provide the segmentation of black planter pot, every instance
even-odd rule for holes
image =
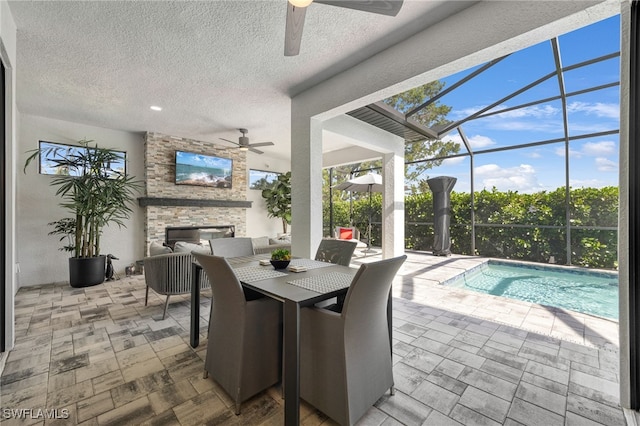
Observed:
[[[106,258],[105,254],[100,256],[88,258],[69,258],[69,279],[71,287],[78,288],[92,286],[103,283],[105,279]]]
[[[270,260],[270,262],[276,270],[279,269],[284,269],[289,265],[290,261],[288,260]]]

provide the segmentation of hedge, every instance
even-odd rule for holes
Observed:
[[[514,259],[546,263],[554,259],[556,263],[567,264],[567,237],[570,241],[571,264],[592,268],[617,269],[617,243],[618,187],[570,189],[569,194],[569,212],[565,207],[565,187],[550,192],[544,191],[530,194],[484,190],[475,193],[475,252],[471,252],[471,197],[469,193],[451,192],[451,227],[452,253]],[[433,242],[433,208],[431,192],[405,196],[405,245],[407,249],[431,251]],[[369,206],[368,196],[353,201],[353,221],[365,238]],[[372,246],[381,245],[381,194],[374,194],[372,198]],[[333,204],[335,226],[349,225],[349,201],[340,200],[336,197]],[[323,205],[325,235],[331,235],[329,228],[329,203],[326,199]],[[570,221],[569,238],[566,225],[567,216]]]

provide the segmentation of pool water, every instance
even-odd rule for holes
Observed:
[[[618,275],[614,272],[599,272],[582,269],[564,268],[502,262],[492,260],[479,267],[449,281],[445,285],[471,290],[483,293],[555,307],[612,319],[618,319]]]

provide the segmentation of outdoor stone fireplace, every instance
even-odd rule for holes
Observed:
[[[246,209],[251,207],[251,202],[247,200],[247,176],[246,153],[238,149],[219,146],[213,143],[169,136],[157,133],[147,133],[145,140],[145,196],[138,199],[139,203],[145,210],[144,226],[145,242],[145,255],[147,255],[149,244],[153,241],[164,242],[166,227],[233,226],[235,236],[246,236]],[[233,159],[231,188],[220,188],[186,185],[175,185],[175,150],[218,156]]]

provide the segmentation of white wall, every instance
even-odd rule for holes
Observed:
[[[69,253],[58,250],[60,246],[59,237],[46,235],[52,230],[48,223],[70,215],[59,206],[60,198],[55,196],[55,188],[50,186],[52,176],[38,174],[36,162],[30,165],[26,174],[22,173],[22,167],[27,156],[26,151],[38,148],[39,140],[61,143],[72,144],[82,139],[94,140],[99,146],[127,151],[127,172],[143,181],[143,135],[129,132],[89,126],[30,115],[21,114],[19,128],[19,137],[17,187],[17,261],[19,265],[19,286],[28,286],[56,282],[68,281],[68,261]],[[123,275],[126,266],[142,258],[144,254],[143,209],[139,207],[136,200],[133,205],[134,214],[126,223],[126,228],[121,229],[116,226],[105,227],[101,242],[102,254],[113,254],[120,259],[113,261],[116,273]]]
[[[630,305],[633,301],[628,298],[631,283],[630,274],[630,263],[637,261],[629,256],[630,237],[629,228],[630,193],[632,189],[629,184],[630,172],[630,167],[636,167],[630,163],[630,128],[631,124],[630,105],[631,90],[630,83],[631,53],[630,49],[631,37],[631,3],[627,0],[622,0],[621,5],[621,45],[620,108],[619,169],[619,203],[618,242],[619,278],[619,353],[620,403],[622,407],[627,408],[631,406],[632,392],[631,387],[632,383],[631,378],[632,374],[630,337],[634,330],[631,324]]]
[[[267,236],[274,237],[283,232],[281,220],[276,218],[269,218],[268,215],[265,202],[261,195],[261,191],[248,189],[247,194],[247,200],[253,202],[251,208],[247,209],[247,222],[246,226],[247,232],[247,236],[254,237]],[[247,158],[247,174],[249,173],[249,169],[253,169],[284,173],[291,170],[290,161],[269,157],[265,154],[262,155],[249,152]],[[291,231],[290,225],[287,232]],[[246,181],[249,182],[248,176]]]
[[[16,258],[16,179],[17,125],[16,90],[15,86],[16,76],[16,27],[7,2],[0,2],[0,57],[6,69],[5,80],[6,93],[5,102],[5,134],[6,182],[6,223],[0,225],[5,227],[6,243],[3,253],[5,257],[6,272],[4,277],[0,277],[5,283],[4,289],[6,314],[3,322],[5,334],[5,346],[7,350],[13,348],[15,332],[14,321],[14,297],[17,290],[17,278],[14,271],[14,266]],[[0,354],[0,373],[2,370],[2,358]]]

